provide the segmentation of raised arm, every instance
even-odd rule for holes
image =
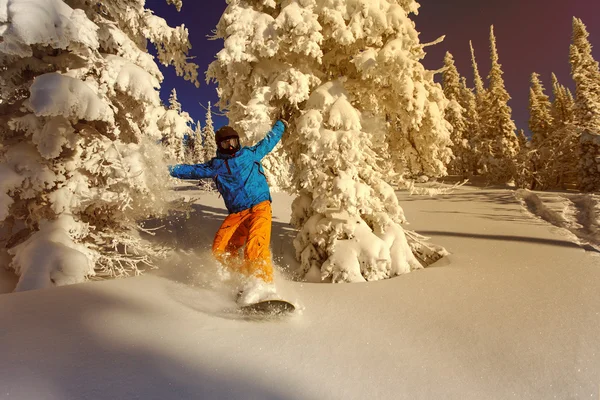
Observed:
[[[256,155],[259,160],[265,157],[268,153],[272,151],[273,149],[281,139],[284,132],[286,128],[285,124],[280,120],[275,123],[275,124],[266,136],[258,143],[254,146],[250,148]]]
[[[204,164],[188,165],[182,164],[173,166],[169,166],[170,175],[176,178],[183,179],[193,179],[214,178],[214,171],[212,167],[212,163],[209,162]]]

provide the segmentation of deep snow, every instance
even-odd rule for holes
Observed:
[[[358,284],[311,284],[279,279],[279,290],[302,307],[302,312],[282,321],[250,322],[233,311],[233,289],[220,282],[218,270],[208,255],[208,247],[225,211],[217,195],[201,194],[190,219],[174,218],[156,239],[176,244],[187,253],[171,259],[170,265],[143,277],[83,284],[37,291],[0,295],[0,395],[17,399],[315,399],[560,399],[599,398],[600,379],[600,258],[591,246],[587,250],[575,243],[574,233],[553,225],[527,211],[511,190],[463,187],[450,194],[433,197],[399,194],[412,230],[431,236],[433,242],[445,246],[452,254],[428,268],[386,281]],[[291,263],[293,231],[288,227],[290,196],[274,195],[273,251],[280,264]],[[199,196],[193,185],[178,187],[178,195]]]

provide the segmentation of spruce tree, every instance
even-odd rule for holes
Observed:
[[[577,148],[577,141],[580,135],[579,130],[574,123],[575,119],[575,102],[571,90],[560,84],[553,73],[553,88],[554,100],[552,104],[552,113],[554,125],[553,132],[548,144],[554,151],[554,187],[563,189],[576,182],[577,167],[579,159],[579,152]]]
[[[484,174],[487,174],[487,161],[489,157],[488,155],[492,152],[489,141],[485,139],[485,124],[483,123],[483,119],[485,112],[487,92],[484,86],[483,80],[481,77],[475,55],[475,52],[471,40],[469,43],[470,47],[472,66],[473,71],[474,95],[476,108],[475,109],[475,115],[477,116],[476,129],[477,144],[474,148],[472,145],[472,153],[474,157],[476,170]]]
[[[230,2],[217,28],[216,36],[224,39],[225,46],[209,69],[208,76],[218,81],[222,108],[227,109],[230,122],[240,129],[250,144],[262,138],[287,105],[293,110],[289,132],[282,142],[293,166],[293,183],[298,195],[293,204],[292,223],[300,230],[294,242],[302,273],[319,280],[330,280],[335,282],[377,280],[408,272],[421,266],[414,254],[429,262],[444,252],[429,245],[402,227],[405,217],[392,187],[384,181],[374,143],[385,141],[393,145],[395,167],[405,176],[441,176],[449,157],[450,131],[444,115],[448,102],[441,88],[420,62],[426,53],[409,15],[417,11],[419,4],[412,0],[381,0],[378,7],[364,7],[368,3],[345,0],[335,2],[240,0]],[[271,173],[278,173],[280,168],[271,168]]]
[[[182,109],[181,105],[178,100],[177,93],[175,88],[173,88],[170,94],[169,101],[169,107],[167,107],[171,110],[174,110],[181,113]]]
[[[573,100],[569,90],[560,84],[554,74],[552,74],[552,87],[554,99],[550,105],[547,97],[543,92],[543,87],[539,81],[537,74],[533,74],[530,101],[530,108],[531,112],[530,127],[533,133],[533,142],[531,148],[528,152],[531,181],[522,186],[539,190],[554,189],[564,189],[567,185],[575,183],[578,155],[577,139],[579,135],[578,130],[573,123]]]
[[[450,52],[446,52],[444,60],[444,70],[442,75],[443,83],[443,87],[444,93],[449,100],[454,100],[458,101],[460,97],[460,76],[458,71],[455,65],[453,56]]]
[[[467,111],[461,106],[460,102],[462,94],[461,89],[460,76],[454,63],[454,59],[451,53],[447,52],[444,59],[443,86],[445,97],[451,101],[446,111],[446,119],[451,125],[453,129],[451,135],[453,158],[449,165],[449,173],[458,175],[462,177],[467,177],[470,172],[468,156],[469,146],[468,140],[464,137],[466,128],[466,123],[464,113]]]
[[[528,140],[523,129],[519,129],[517,133],[517,137],[519,145],[520,148],[525,147],[527,147]]]
[[[553,129],[555,130],[574,122],[574,99],[570,90],[561,84],[559,82],[555,74],[552,72],[552,84],[553,98],[551,110],[551,115],[553,122]]]
[[[215,157],[216,157],[217,147],[215,140],[215,134],[212,116],[212,107],[211,102],[208,102],[204,128],[202,129],[204,144],[203,148],[204,154],[204,160],[208,161]]]
[[[573,32],[572,43],[570,47],[570,60],[573,79],[576,85],[575,111],[574,113],[576,126],[582,131],[580,139],[578,175],[578,185],[580,190],[589,191],[600,190],[600,161],[597,157],[600,153],[600,71],[598,62],[593,58],[591,45],[588,39],[589,35],[586,27],[580,19],[573,17]]]
[[[535,155],[535,150],[530,149],[531,143],[526,136],[523,129],[519,129],[517,133],[517,137],[519,145],[519,152],[516,159],[516,167],[515,180],[516,186],[523,188],[534,189],[536,181],[535,172],[535,163],[537,159]]]
[[[576,124],[581,128],[596,134],[600,134],[600,71],[598,62],[593,58],[592,51],[592,47],[589,41],[589,34],[586,27],[580,19],[573,17],[573,32],[572,43],[570,47],[570,60],[572,75],[576,85],[575,112],[575,116]]]
[[[168,109],[161,117],[158,121],[158,127],[163,133],[163,145],[165,146],[167,159],[177,163],[185,162],[185,138],[189,137],[193,134],[190,125],[194,122],[188,113],[183,111],[177,97],[176,89],[174,88],[171,92],[169,99],[169,104]]]
[[[480,152],[481,144],[479,114],[477,110],[477,101],[472,89],[468,87],[467,82],[465,77],[461,77],[460,87],[461,88],[459,102],[464,110],[465,129],[463,133],[463,137],[466,141],[467,146],[465,156],[467,170],[469,175],[477,175],[480,162]]]
[[[550,152],[548,150],[548,139],[552,132],[553,124],[551,113],[551,104],[549,98],[545,93],[543,85],[539,78],[539,74],[532,72],[529,100],[529,128],[532,133],[531,149],[521,149],[518,159],[519,169],[518,173],[521,184],[532,189],[537,189],[540,184],[543,186],[546,180],[542,175],[548,173],[548,164]],[[530,159],[526,162],[524,160],[524,154],[529,154]],[[531,177],[530,183],[525,183],[529,178],[525,177]],[[530,171],[524,172],[528,167]]]
[[[197,120],[193,134],[188,146],[188,163],[193,164],[205,163],[203,141],[202,128],[199,120],[198,122]]]
[[[487,92],[482,118],[484,133],[484,156],[490,182],[505,183],[511,180],[515,172],[515,162],[519,149],[515,123],[512,118],[512,111],[508,104],[510,97],[506,90],[503,78],[503,72],[499,60],[493,26],[490,29],[490,42],[491,68],[488,78],[489,86]]]
[[[531,84],[529,100],[529,112],[530,116],[529,121],[529,128],[533,135],[532,139],[534,147],[538,147],[549,137],[553,124],[552,113],[552,106],[549,97],[545,94],[545,90],[542,83],[539,78],[539,74],[535,73],[532,73],[531,80]]]
[[[481,113],[483,109],[485,103],[486,91],[484,85],[483,79],[481,77],[476,60],[475,53],[471,40],[469,43],[470,47],[472,64],[474,81],[474,86],[477,103],[478,108],[478,112]]]
[[[20,277],[17,291],[80,282],[91,276],[117,276],[140,272],[139,267],[152,262],[153,256],[164,251],[140,239],[138,222],[167,210],[168,196],[167,186],[168,176],[161,147],[157,143],[162,134],[157,121],[165,112],[158,93],[163,76],[147,46],[151,41],[157,49],[157,60],[165,65],[174,65],[178,74],[197,84],[197,66],[187,62],[188,34],[184,27],[170,28],[166,21],[144,8],[144,3],[121,0],[98,2],[68,1],[0,2],[0,22],[2,26],[0,52],[0,241],[11,257],[10,265]]]

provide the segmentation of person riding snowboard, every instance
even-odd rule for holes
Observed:
[[[204,164],[190,165],[178,165],[169,167],[171,176],[181,179],[195,179],[212,178],[219,192],[222,196],[229,214],[223,222],[214,239],[212,250],[214,256],[223,265],[240,273],[247,278],[239,294],[237,302],[242,306],[256,303],[263,300],[276,298],[270,249],[272,212],[271,205],[272,199],[261,161],[276,145],[281,140],[288,123],[279,119],[265,138],[253,147],[241,147],[238,133],[230,126],[221,127],[215,134],[217,156]],[[239,252],[244,245],[244,259],[240,259]]]

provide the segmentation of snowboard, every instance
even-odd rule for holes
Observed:
[[[284,300],[266,300],[260,302],[240,307],[241,311],[246,314],[260,316],[271,317],[275,317],[287,315],[293,313],[295,310],[295,306],[292,304]]]

